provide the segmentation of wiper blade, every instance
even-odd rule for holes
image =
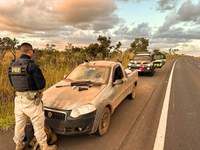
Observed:
[[[101,86],[102,84],[103,83],[98,83],[90,81],[75,81],[77,82],[72,82],[71,84],[72,88],[74,86],[90,86],[88,87],[97,86]]]
[[[56,88],[66,87],[67,86],[71,86],[69,85],[57,85]]]
[[[93,82],[92,81],[91,86],[101,86],[103,84],[98,82],[97,82]]]
[[[70,81],[74,81],[71,79],[67,78],[63,80],[67,83],[63,84],[63,83],[60,85],[56,85],[56,88],[67,87],[65,86],[70,86],[72,85],[68,82]]]
[[[91,81],[74,81],[76,82],[71,82],[71,86],[73,87],[74,86],[88,86],[89,85]]]

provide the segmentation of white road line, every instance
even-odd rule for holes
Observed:
[[[175,65],[177,61],[177,59],[173,65],[170,75],[168,83],[166,92],[164,101],[162,110],[160,118],[160,120],[157,132],[156,139],[155,141],[153,150],[163,150],[164,148],[165,137],[167,122],[168,111],[169,103],[170,96],[171,86],[173,73]]]

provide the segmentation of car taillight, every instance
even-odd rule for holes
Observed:
[[[138,69],[141,70],[146,69],[144,68],[146,67],[142,66]]]

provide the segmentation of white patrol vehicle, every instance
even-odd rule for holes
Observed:
[[[151,76],[153,76],[155,67],[154,66],[153,62],[153,58],[151,54],[149,53],[137,53],[139,54],[135,54],[135,56],[131,59],[130,60],[130,61],[128,65],[129,68],[132,69],[137,70],[139,74],[140,73],[146,73],[150,75]]]

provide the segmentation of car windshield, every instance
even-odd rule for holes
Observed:
[[[157,60],[158,59],[165,59],[165,55],[160,54],[160,56],[158,53],[157,55],[153,55],[153,58]]]
[[[142,56],[136,55],[134,58],[134,60],[140,60],[147,61],[151,61],[150,56],[146,56],[142,55],[144,56],[140,55]]]
[[[96,66],[84,65],[80,65],[82,66],[78,66],[75,70],[71,72],[67,78],[68,79],[75,81],[90,81],[96,83],[100,83],[105,84],[107,83],[110,72],[110,68],[109,67],[101,66]]]

